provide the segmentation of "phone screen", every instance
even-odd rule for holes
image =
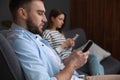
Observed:
[[[85,46],[82,50],[82,52],[84,52],[88,51],[91,46],[92,46],[93,42],[92,40],[89,40]]]

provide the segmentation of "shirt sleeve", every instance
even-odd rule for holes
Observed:
[[[56,48],[54,49],[56,50],[59,55],[64,49],[61,48],[61,46],[59,46]]]
[[[43,58],[41,56],[39,50],[38,52],[38,47],[36,46],[35,45],[32,41],[19,37],[17,38],[16,37],[9,39],[9,40],[11,44],[14,49],[19,61],[20,61],[20,63],[25,74],[26,80],[57,80],[56,77],[52,76],[52,78],[48,73],[46,66],[44,66]]]
[[[53,42],[52,37],[50,32],[46,31],[44,33],[43,31],[42,37],[47,41],[48,41],[52,48],[53,46]]]

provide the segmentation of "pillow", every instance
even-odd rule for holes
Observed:
[[[93,41],[93,44],[90,48],[89,50],[90,54],[95,54],[98,58],[100,61],[101,61],[107,57],[111,55],[111,53],[105,50],[99,46],[95,43]],[[84,45],[80,48],[78,49],[82,49],[84,46]]]
[[[99,46],[95,43],[94,42],[90,49],[90,54],[95,54],[99,59],[101,61],[107,57],[111,55],[111,53],[105,50]]]

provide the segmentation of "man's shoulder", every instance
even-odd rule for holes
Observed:
[[[31,40],[31,39],[24,31],[16,30],[8,30],[6,34],[6,38],[10,41],[14,42],[15,41],[22,41],[22,42],[24,41],[27,42],[25,41],[30,42]]]
[[[18,30],[8,30],[7,33],[7,37],[16,37],[16,38],[21,36],[22,38],[23,34],[25,36],[23,32]]]

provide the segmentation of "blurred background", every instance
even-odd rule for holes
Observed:
[[[45,0],[46,11],[46,15],[48,18],[48,15],[51,9],[55,8],[59,8],[61,10],[65,11],[67,14],[67,18],[66,25],[65,29],[68,30],[79,28],[83,28],[86,34],[87,39],[91,39],[96,43],[106,50],[110,52],[111,52],[112,56],[120,60],[120,0]],[[8,7],[9,0],[0,0],[0,22],[9,20],[11,20],[11,16]],[[0,23],[0,24],[0,29],[6,28]],[[9,25],[9,21],[7,22],[8,24],[6,25]]]

